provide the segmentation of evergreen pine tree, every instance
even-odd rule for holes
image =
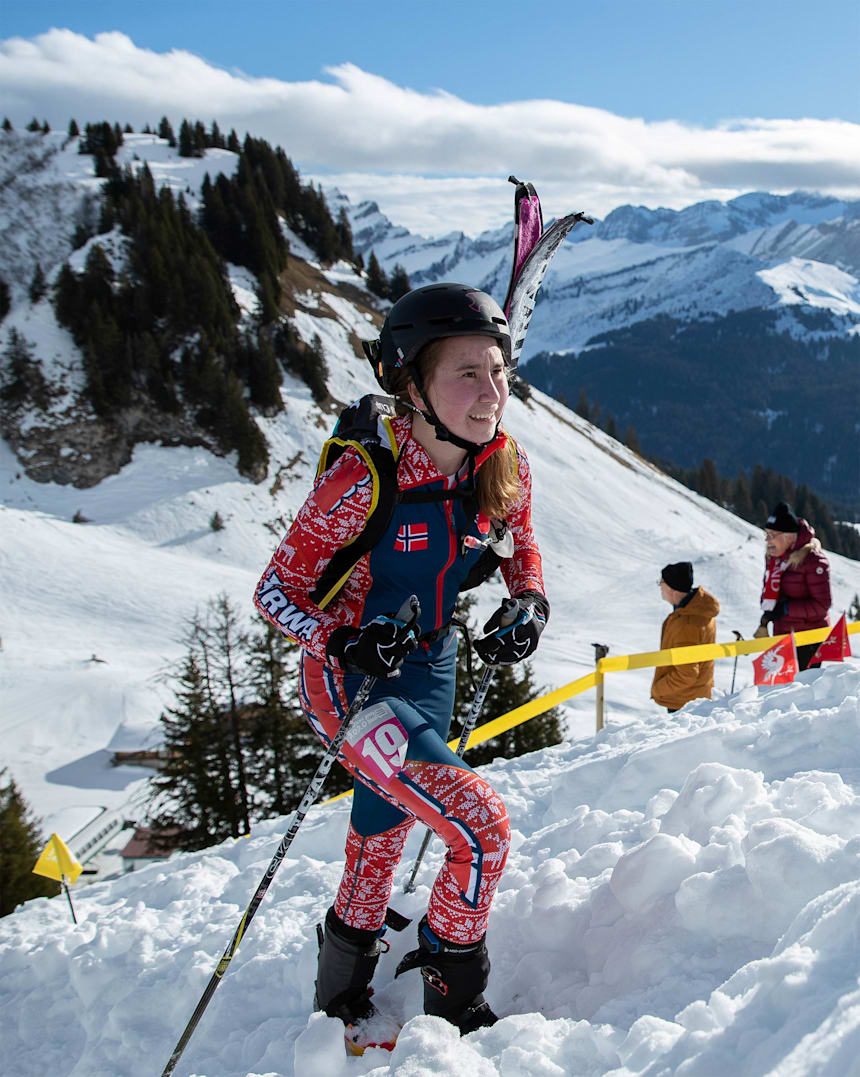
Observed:
[[[255,338],[247,336],[240,346],[246,355],[247,367],[246,377],[251,402],[266,415],[273,415],[283,409],[283,402],[280,391],[282,377],[273,349],[270,332],[262,327],[257,333]]]
[[[327,380],[329,371],[323,348],[322,341],[319,334],[315,334],[310,345],[305,347],[305,380],[311,390],[312,396],[317,404],[322,404],[327,400],[328,396]]]
[[[71,331],[77,341],[80,331],[80,319],[86,312],[81,310],[78,278],[67,261],[61,268],[54,286],[54,311],[58,322]]]
[[[231,152],[238,154],[241,153],[241,144],[235,129],[231,129],[227,142],[227,149]]]
[[[400,263],[396,263],[393,268],[389,281],[389,297],[393,303],[406,294],[411,290],[411,286],[408,275],[405,269]]]
[[[697,479],[696,487],[699,493],[716,503],[720,503],[720,481],[713,459],[706,458],[702,462]]]
[[[745,473],[741,471],[735,481],[732,490],[731,500],[734,513],[743,519],[752,522],[754,518],[754,509],[749,486]]]
[[[33,346],[13,327],[10,331],[2,357],[2,388],[0,388],[0,399],[13,407],[28,402],[37,408],[44,410],[49,406],[50,398],[48,387],[39,365],[34,359]]]
[[[59,893],[59,883],[42,876],[33,874],[32,870],[45,844],[38,824],[12,777],[6,778],[7,772],[5,768],[0,771],[0,917],[9,914],[20,904],[37,897],[51,897]]]
[[[240,702],[244,680],[244,656],[248,643],[248,634],[239,624],[236,611],[225,594],[221,593],[211,604],[206,626],[200,631],[205,632],[211,658],[212,674],[223,691],[223,710],[228,717],[234,755],[234,761],[241,815],[242,833],[250,833],[250,807],[245,769],[245,755],[242,740]]]
[[[224,381],[221,407],[216,407],[215,428],[223,447],[228,450],[233,448],[238,452],[237,468],[241,474],[259,482],[265,477],[268,466],[268,450],[264,436],[249,413],[240,381],[236,376],[231,374]]]
[[[261,818],[286,813],[296,807],[319,763],[322,748],[296,701],[295,683],[299,648],[266,622],[251,637],[248,664],[248,686],[251,692],[247,709],[250,717],[249,773],[257,798],[257,810]],[[325,784],[328,795],[343,791],[351,786],[351,777],[343,768],[335,766]]]
[[[592,415],[592,410],[588,400],[587,394],[585,388],[581,387],[578,401],[575,409],[575,413],[587,421],[591,421]]]
[[[43,298],[47,290],[47,283],[40,263],[37,262],[29,287],[29,298],[31,303],[36,304]]]
[[[630,426],[629,425],[625,433],[625,445],[636,454],[642,456],[641,447],[634,427]]]
[[[179,848],[186,850],[201,849],[227,837],[238,835],[237,807],[224,730],[197,644],[191,639],[188,652],[177,670],[174,707],[165,709],[160,718],[167,760],[164,768],[151,781],[148,820],[155,833],[157,844],[164,849]]]
[[[27,125],[26,130],[32,133],[41,132],[41,125],[38,120],[34,117]]]
[[[176,147],[176,138],[172,127],[166,116],[163,116],[159,124],[158,131],[159,137],[166,140],[171,147]]]
[[[80,129],[75,119],[73,117],[70,121],[68,128],[68,137],[71,138],[80,136]]]
[[[345,208],[341,207],[338,214],[336,228],[338,239],[339,253],[340,257],[350,262],[354,262],[355,258],[353,243],[353,237],[351,227]]]
[[[382,269],[374,251],[371,251],[368,261],[367,276],[367,287],[372,293],[381,298],[387,298],[389,291],[389,284],[388,279],[385,273]]]
[[[5,116],[2,125],[2,130],[6,133],[11,133],[14,129],[12,124],[8,117],[9,116]]]
[[[183,119],[180,126],[178,144],[178,152],[179,156],[188,158],[195,155],[195,147],[193,131],[187,119]]]
[[[221,133],[217,121],[213,120],[208,138],[209,144],[212,148],[226,149],[226,142],[223,135]]]
[[[616,440],[618,439],[618,434],[616,422],[613,415],[611,413],[607,413],[606,424],[606,432],[608,436]]]
[[[193,156],[198,157],[204,156],[208,143],[207,135],[203,124],[199,120],[195,122],[193,129]]]
[[[0,277],[0,323],[4,320],[11,307],[11,298],[9,288],[5,280]]]

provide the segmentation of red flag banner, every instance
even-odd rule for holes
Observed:
[[[845,657],[852,657],[845,612],[841,616],[825,639],[819,646],[810,662],[831,661],[843,661]]]
[[[798,671],[798,661],[793,632],[753,660],[754,674],[754,685],[769,685],[787,683],[792,683]]]

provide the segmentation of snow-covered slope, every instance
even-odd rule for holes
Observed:
[[[860,318],[860,205],[799,192],[784,197],[754,192],[725,203],[703,202],[680,211],[621,206],[592,228],[581,224],[560,249],[545,280],[523,357],[542,351],[562,352],[580,349],[591,336],[662,314],[684,319],[798,302],[832,311],[836,318],[832,331],[845,334]],[[429,240],[389,223],[373,202],[352,207],[335,192],[331,200],[348,208],[357,248],[366,254],[373,249],[386,271],[401,263],[415,285],[448,278],[473,281],[500,298],[505,293],[510,260],[511,226],[468,238],[460,232]],[[789,275],[796,288],[787,295],[780,283]],[[589,208],[572,204],[570,211]]]
[[[644,715],[602,733],[485,769],[512,814],[513,845],[487,930],[492,969],[488,998],[503,1020],[463,1039],[440,1019],[421,1016],[420,976],[414,972],[393,981],[395,964],[414,943],[414,926],[390,938],[375,977],[377,1002],[406,1022],[393,1055],[372,1048],[360,1059],[345,1059],[340,1022],[311,1011],[317,946],[314,931],[336,890],[349,802],[312,808],[176,1070],[201,1077],[463,1077],[722,1075],[749,1077],[855,1077],[860,1071],[860,937],[860,663],[852,658],[846,665],[801,674],[795,684],[692,705],[673,716]],[[255,828],[253,837],[156,865],[76,894],[77,927],[64,901],[40,899],[0,922],[0,1008],[4,1022],[4,1064],[17,1077],[128,1077],[161,1072],[287,825],[282,818]],[[392,904],[407,916],[420,917],[442,853],[432,844],[412,896],[401,892],[422,835],[415,828],[400,870]]]
[[[250,612],[250,594],[260,571],[312,480],[320,443],[334,421],[315,406],[304,383],[285,376],[283,414],[258,420],[271,446],[271,474],[258,486],[237,477],[232,460],[215,457],[206,450],[139,445],[129,466],[88,490],[31,482],[6,446],[0,442],[0,519],[5,537],[0,553],[4,593],[0,674],[6,703],[0,723],[13,772],[46,824],[71,835],[55,814],[86,804],[116,809],[141,782],[144,772],[107,767],[108,749],[150,746],[158,734],[157,716],[169,692],[161,675],[178,655],[186,619],[221,590]],[[722,603],[723,636],[735,627],[747,634],[755,623],[761,566],[760,537],[754,529],[676,484],[554,401],[536,392],[528,405],[512,398],[506,422],[530,454],[535,482],[535,517],[554,614],[535,662],[539,681],[551,688],[570,681],[592,665],[591,641],[599,638],[616,653],[652,649],[664,612],[653,581],[661,564],[683,558],[695,562],[697,580],[715,593]],[[347,298],[361,281],[342,264],[322,275],[313,269],[316,290],[294,297],[296,329],[307,342],[319,334],[328,360],[330,392],[343,403],[376,388],[368,364],[354,353],[354,339],[375,334],[370,316]],[[66,385],[81,379],[81,358],[67,333],[57,329],[47,300],[32,306],[22,297],[6,320],[33,341],[43,369],[60,368]],[[156,177],[193,192],[206,170],[233,166],[235,155],[211,150],[204,159],[181,158],[156,136],[128,135],[120,158],[146,160]],[[18,175],[38,149],[50,159],[41,171],[88,188],[90,160],[59,135],[16,136]],[[647,672],[617,678],[607,687],[610,712],[621,718],[649,711]],[[860,587],[860,565],[833,557],[834,607],[843,610]],[[582,696],[566,710],[572,732],[590,728],[592,699]],[[752,206],[760,225],[791,208],[786,200],[775,200],[776,207]],[[232,271],[234,290],[241,301],[254,288],[245,271]],[[556,259],[576,258],[592,240],[564,245]],[[484,588],[481,610],[489,610],[500,596],[497,585]],[[732,682],[728,662],[718,666],[717,685],[724,689]],[[600,240],[608,271],[617,239]],[[292,236],[293,263],[311,253]],[[33,242],[53,227],[53,218],[41,218]],[[216,510],[227,526],[217,533],[208,526]],[[5,189],[9,204],[16,204],[14,176]],[[810,198],[808,213],[825,212]],[[91,522],[73,524],[75,513]]]
[[[100,211],[96,195],[104,181],[94,175],[93,156],[79,153],[80,139],[57,132],[46,134],[0,131],[0,275],[9,286],[14,304],[23,299],[38,262],[46,275],[67,259],[73,248],[72,240],[77,227],[97,225]],[[209,149],[203,158],[182,157],[162,139],[150,134],[126,134],[115,158],[119,167],[145,160],[158,184],[169,186],[176,194],[183,193],[191,207],[198,205],[200,186],[206,172],[233,174],[238,156],[226,150]]]
[[[435,1019],[413,1018],[391,1059],[376,1053],[346,1063],[337,1025],[310,1012],[316,944],[312,934],[336,887],[348,806],[314,808],[188,1051],[186,1072],[222,1077],[245,1075],[600,1074],[716,1073],[857,1074],[857,850],[860,839],[857,663],[805,674],[790,688],[758,693],[744,658],[731,697],[732,662],[718,662],[716,696],[668,718],[649,700],[650,671],[618,674],[606,680],[608,729],[593,738],[593,695],[579,696],[564,710],[569,739],[557,748],[490,768],[509,808],[517,836],[489,929],[494,976],[489,997],[506,1020],[462,1042]],[[172,695],[162,674],[180,654],[184,623],[222,591],[251,617],[252,586],[311,482],[319,446],[333,419],[316,409],[304,384],[286,378],[284,414],[259,421],[271,445],[271,472],[260,486],[238,478],[233,461],[198,449],[139,445],[124,470],[88,490],[32,482],[0,442],[0,636],[2,759],[50,830],[69,838],[100,810],[136,809],[148,772],[109,764],[110,750],[156,745],[160,710]],[[277,819],[255,826],[252,838],[76,891],[77,928],[62,900],[34,902],[0,922],[0,1009],[4,1024],[4,1064],[18,1076],[114,1077],[160,1071],[286,826]],[[676,484],[560,405],[536,392],[528,404],[512,398],[505,422],[529,454],[534,475],[535,519],[553,613],[534,662],[538,682],[556,688],[592,668],[595,639],[615,654],[654,649],[665,613],[655,581],[666,561],[693,560],[697,580],[721,600],[718,639],[756,624],[763,552],[760,532]],[[334,396],[345,402],[375,387],[368,364],[354,355],[352,339],[374,332],[369,320],[346,296],[358,282],[342,265],[329,272],[330,288],[300,296],[294,321],[304,339],[321,336]],[[379,970],[379,997],[407,1020],[420,1010],[417,975],[391,984],[392,967],[414,938],[396,936]],[[860,588],[860,564],[833,556],[834,610],[844,609]],[[11,314],[41,342],[45,311],[21,300]],[[419,916],[438,860],[428,857],[415,895],[396,906]],[[59,338],[52,343],[71,378],[80,360]],[[499,583],[482,588],[480,612],[488,612],[502,596]],[[413,835],[403,870],[421,837]],[[209,527],[216,510],[226,527]]]

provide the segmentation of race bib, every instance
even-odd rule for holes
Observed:
[[[408,734],[388,703],[381,702],[361,711],[351,720],[345,740],[359,755],[363,771],[375,781],[384,786],[398,774],[405,762],[408,743]]]

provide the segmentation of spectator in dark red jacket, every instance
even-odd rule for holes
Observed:
[[[766,555],[765,573],[761,599],[762,617],[754,636],[758,638],[769,635],[768,626],[773,624],[773,636],[828,626],[830,622],[828,614],[831,603],[829,565],[813,529],[806,520],[797,518],[785,502],[780,502],[768,517],[765,527]],[[814,643],[797,647],[799,669],[807,669],[818,644]]]

